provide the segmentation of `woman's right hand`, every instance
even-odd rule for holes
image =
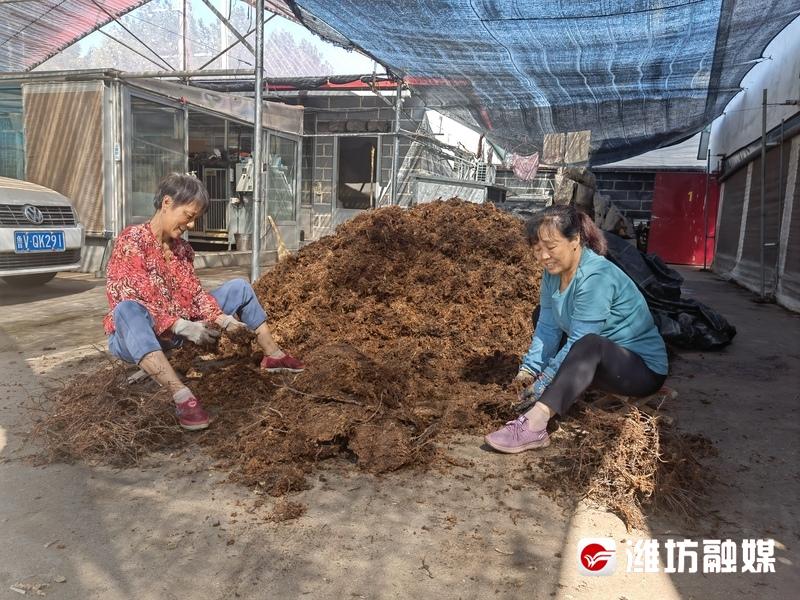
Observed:
[[[521,370],[512,382],[510,387],[519,398],[522,399],[524,391],[534,384],[537,376],[524,370]]]

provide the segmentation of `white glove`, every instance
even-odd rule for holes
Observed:
[[[538,375],[532,374],[524,370],[520,370],[511,384],[511,388],[517,395],[520,400],[522,400],[526,394],[527,390],[534,384],[538,377]]]
[[[246,327],[246,325],[232,316],[224,314],[217,318],[215,322],[224,330],[233,332]]]
[[[195,322],[184,319],[178,319],[174,324],[172,328],[173,332],[178,335],[183,337],[192,342],[199,345],[212,345],[220,335],[220,332],[211,328],[206,322]]]

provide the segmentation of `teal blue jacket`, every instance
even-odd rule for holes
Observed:
[[[587,247],[583,247],[580,261],[575,275],[564,292],[559,291],[561,277],[544,272],[540,288],[540,314],[529,350],[524,357],[520,369],[534,374],[543,373],[552,381],[573,343],[588,333],[596,333],[639,355],[652,371],[666,375],[668,371],[666,347],[660,335],[644,298],[631,279],[615,265]],[[567,333],[567,341],[559,351],[559,344],[563,333]]]

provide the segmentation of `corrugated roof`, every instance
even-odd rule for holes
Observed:
[[[624,160],[606,164],[596,167],[596,171],[633,170],[659,171],[664,170],[706,170],[706,159],[698,160],[697,158],[701,135],[699,133],[686,140],[674,145],[650,151]]]

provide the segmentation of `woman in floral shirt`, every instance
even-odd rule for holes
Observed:
[[[274,341],[268,327],[266,315],[249,283],[241,279],[232,280],[210,293],[203,290],[193,268],[194,251],[181,237],[205,211],[209,202],[208,192],[196,177],[173,173],[161,179],[154,201],[156,212],[149,222],[129,227],[118,237],[108,266],[106,287],[110,310],[104,321],[105,330],[109,337],[109,350],[117,357],[136,364],[172,393],[179,422],[184,429],[196,430],[208,427],[209,417],[194,394],[183,384],[166,358],[163,351],[180,345],[184,338],[198,344],[210,343],[219,336],[219,329],[211,327],[211,322],[226,330],[246,327],[256,332],[258,342],[264,352],[261,368],[271,372],[300,372],[305,368],[301,362],[282,351]]]

